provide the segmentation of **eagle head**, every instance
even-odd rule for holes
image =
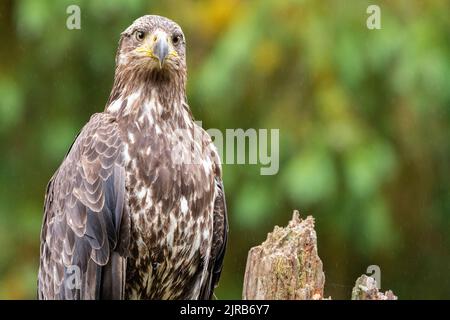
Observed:
[[[184,75],[186,73],[185,42],[185,37],[179,25],[168,18],[154,15],[147,15],[137,19],[123,32],[122,32],[116,57],[116,64],[118,69],[126,68],[128,72],[151,73],[163,75],[180,74]]]

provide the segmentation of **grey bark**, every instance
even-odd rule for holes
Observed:
[[[298,211],[294,211],[293,216],[287,227],[283,228],[276,226],[273,232],[268,234],[267,240],[259,246],[253,248],[249,251],[244,279],[243,299],[286,299],[290,300],[305,299],[322,299],[325,277],[317,250],[317,237],[314,228],[314,220],[310,215],[304,220],[300,219]]]
[[[317,237],[314,227],[314,219],[311,215],[304,219],[300,219],[299,212],[295,210],[291,220],[285,228],[275,226],[274,231],[268,234],[267,238],[261,245],[251,248],[248,254],[247,263],[244,277],[243,294],[243,300],[264,300],[275,299],[298,300],[319,300],[324,299],[324,293],[325,275],[323,271],[323,265],[317,251]],[[383,293],[378,291],[375,280],[363,274],[356,282],[352,292],[352,300],[393,300],[398,298],[390,291]]]

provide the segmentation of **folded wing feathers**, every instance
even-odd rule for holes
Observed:
[[[100,291],[101,271],[100,266],[105,266],[110,259],[111,251],[115,249],[119,240],[119,232],[123,231],[120,226],[124,209],[125,173],[123,168],[122,143],[117,125],[108,114],[95,114],[84,128],[72,146],[64,161],[51,181],[47,191],[45,203],[45,217],[41,239],[41,261],[39,277],[39,297],[48,299],[61,298],[69,299],[78,298],[96,298]],[[80,268],[83,280],[81,292],[68,287],[64,281],[68,279],[67,268],[74,264]]]

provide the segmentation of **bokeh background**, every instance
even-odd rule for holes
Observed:
[[[0,299],[35,299],[44,188],[78,131],[94,112],[102,112],[112,84],[115,52],[119,34],[137,17],[150,13],[168,16],[182,25],[187,38],[189,75],[188,98],[194,114],[206,128],[280,128],[280,170],[276,176],[260,176],[260,165],[224,165],[224,176],[230,219],[230,238],[223,275],[216,295],[221,299],[241,297],[244,268],[249,248],[262,242],[275,225],[285,225],[296,208],[315,217],[319,250],[326,276],[326,294],[336,299],[349,299],[355,279],[373,264],[380,265],[382,288],[391,289],[402,299],[450,298],[450,26],[448,1],[222,1],[76,1],[2,0],[0,6]],[[382,30],[367,30],[368,4],[378,4],[381,8]],[[68,30],[66,9],[72,3],[81,7],[81,30]]]

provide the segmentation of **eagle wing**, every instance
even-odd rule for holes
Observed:
[[[217,286],[221,273],[223,267],[223,263],[228,236],[228,223],[225,193],[222,179],[216,176],[215,181],[216,194],[214,202],[213,221],[213,235],[211,251],[211,255],[209,263],[207,280],[204,284],[200,296],[201,299],[207,300],[211,299],[215,288]]]
[[[122,299],[124,295],[126,259],[130,233],[130,220],[126,203],[124,158],[123,153],[124,146],[118,125],[113,116],[103,113],[93,114],[90,120],[82,130],[69,150],[63,162],[50,181],[47,187],[44,208],[44,218],[41,232],[40,263],[38,281],[38,299]]]

